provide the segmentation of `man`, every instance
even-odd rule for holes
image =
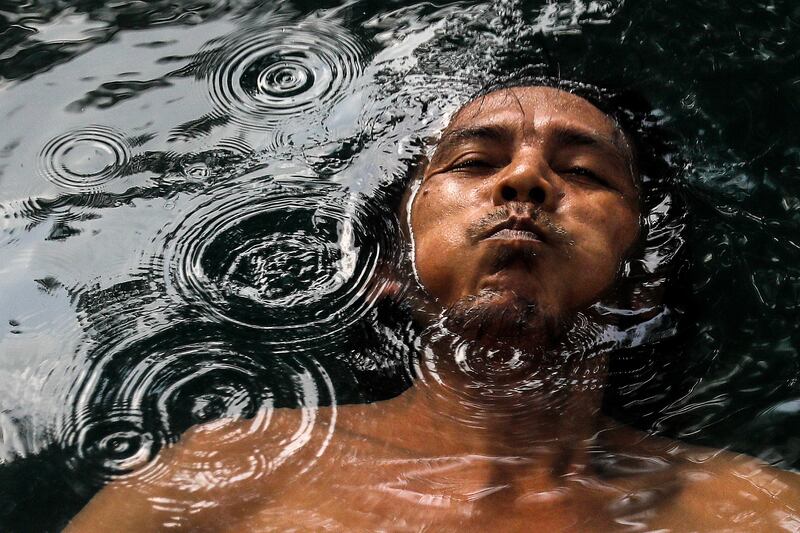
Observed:
[[[545,531],[666,530],[683,531],[800,529],[800,484],[795,474],[774,470],[753,459],[646,436],[602,416],[600,406],[608,365],[607,353],[591,339],[602,335],[602,323],[589,320],[591,305],[613,294],[621,266],[639,241],[641,212],[640,159],[630,133],[588,100],[557,87],[526,85],[496,89],[465,104],[452,119],[402,202],[418,294],[413,296],[416,318],[426,328],[420,336],[415,385],[395,399],[366,405],[264,411],[251,420],[224,420],[194,428],[146,468],[104,488],[72,522],[67,531],[152,531],[162,529],[225,531],[455,531]],[[385,284],[385,292],[398,292],[403,280]]]

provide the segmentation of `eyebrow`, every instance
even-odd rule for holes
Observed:
[[[445,149],[458,144],[476,140],[492,141],[500,143],[505,142],[509,142],[512,138],[512,133],[503,127],[497,126],[478,126],[470,127],[458,128],[445,133],[436,144],[437,150]]]
[[[560,127],[556,126],[551,134],[554,141],[559,144],[570,146],[596,148],[614,155],[618,157],[627,165],[632,164],[632,155],[627,145],[622,143],[618,140],[606,136],[567,127]]]
[[[552,125],[548,134],[557,144],[569,146],[594,148],[619,159],[634,175],[636,163],[632,151],[623,141],[603,135],[570,127],[565,125]],[[489,141],[499,143],[511,142],[514,134],[505,127],[497,125],[488,125],[486,126],[469,126],[452,130],[443,134],[436,144],[436,151],[450,149],[462,143],[473,141]],[[620,136],[625,135],[619,130],[615,130],[615,134]]]
[[[615,139],[611,139],[605,136],[564,126],[554,126],[550,134],[557,143],[572,146],[583,147],[593,147],[616,152],[625,159],[629,148]],[[502,126],[482,126],[458,128],[445,133],[436,144],[440,148],[453,144],[475,140],[486,140],[498,142],[511,141],[512,133]]]

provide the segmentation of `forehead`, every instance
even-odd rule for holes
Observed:
[[[457,112],[445,130],[463,127],[497,123],[508,123],[522,127],[526,126],[543,127],[550,123],[556,123],[579,127],[607,137],[625,145],[624,136],[617,125],[611,118],[585,99],[560,89],[548,87],[515,87],[495,91],[470,101]]]

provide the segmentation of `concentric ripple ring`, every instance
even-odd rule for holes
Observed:
[[[368,231],[353,214],[344,199],[324,187],[316,190],[299,181],[263,186],[257,194],[245,187],[217,191],[210,200],[199,206],[167,236],[165,264],[168,286],[176,289],[183,299],[200,305],[204,311],[226,323],[271,331],[268,342],[308,341],[344,328],[362,316],[376,295],[369,282],[375,268],[379,245],[366,238]]]
[[[168,473],[157,459],[158,451],[192,427],[206,425],[213,428],[214,449],[246,439],[254,443],[251,459],[239,465],[252,465],[254,470],[238,472],[237,478],[265,476],[288,461],[302,447],[311,446],[320,450],[327,446],[335,412],[317,417],[313,409],[290,424],[272,425],[272,414],[276,406],[316,407],[323,401],[336,405],[333,385],[324,367],[307,357],[296,355],[279,355],[265,351],[260,343],[232,338],[219,329],[187,324],[174,329],[169,327],[151,336],[100,348],[94,363],[70,396],[71,414],[59,429],[61,445],[76,452],[69,466],[93,483],[102,484],[122,477],[135,476],[139,483],[157,483]],[[313,435],[313,425],[323,417],[328,430],[319,436]],[[186,467],[205,470],[204,459],[198,455],[198,464]],[[310,464],[293,462],[300,472]],[[214,484],[232,483],[225,475]],[[193,335],[197,338],[182,342]]]
[[[93,125],[85,128],[69,131],[50,140],[40,152],[38,160],[40,171],[49,180],[59,186],[72,191],[85,192],[97,190],[111,180],[119,176],[131,157],[131,147],[122,133],[105,126]]]
[[[259,129],[268,129],[289,115],[303,114],[314,110],[328,108],[339,98],[348,94],[348,87],[360,74],[366,52],[363,46],[343,29],[327,23],[318,22],[288,28],[284,26],[249,32],[226,40],[216,52],[207,76],[209,96],[218,113],[228,115],[238,124]]]

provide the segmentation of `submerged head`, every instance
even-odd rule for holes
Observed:
[[[638,240],[640,232],[639,164],[632,139],[616,120],[585,98],[554,86],[524,85],[493,89],[471,100],[456,113],[436,144],[433,154],[423,167],[405,206],[414,247],[414,265],[418,279],[433,301],[446,310],[444,314],[467,333],[526,340],[525,344],[545,345],[557,337],[575,314],[601,299],[615,283],[623,261]]]

